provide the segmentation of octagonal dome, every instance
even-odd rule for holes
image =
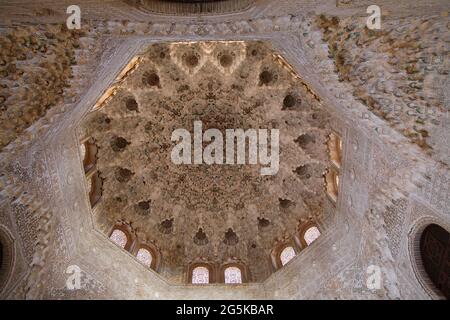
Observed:
[[[142,246],[150,246],[160,262],[154,268],[173,283],[186,281],[186,270],[192,265],[206,263],[217,268],[232,263],[238,264],[244,268],[249,282],[264,281],[274,270],[271,254],[278,248],[299,240],[299,230],[306,224],[321,225],[325,207],[332,201],[327,195],[324,177],[330,164],[327,148],[330,133],[329,116],[314,93],[293,70],[281,55],[268,44],[260,41],[202,41],[153,44],[131,61],[84,119],[78,131],[86,172],[88,192],[93,209],[93,216],[95,227],[109,237],[116,228],[125,230],[131,238],[125,249],[135,254]],[[260,175],[261,164],[175,164],[170,157],[176,142],[171,140],[173,130],[184,128],[194,137],[194,122],[201,122],[202,130],[217,129],[225,137],[227,129],[279,129],[279,170],[273,175]]]

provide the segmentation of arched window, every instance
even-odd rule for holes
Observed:
[[[144,265],[150,268],[152,267],[152,263],[154,259],[152,254],[149,249],[144,248],[140,248],[137,253],[136,256],[137,260],[141,262]]]
[[[124,231],[118,229],[114,229],[110,236],[110,239],[116,244],[120,247],[125,249],[126,248],[129,241],[129,239],[127,235]]]
[[[448,299],[450,299],[450,233],[441,227],[435,224],[431,224],[425,228],[420,239],[420,249],[423,267],[431,281],[439,292]]]
[[[289,246],[285,248],[284,248],[280,254],[280,258],[282,266],[286,265],[288,262],[294,258],[296,254],[294,248],[290,246]]]
[[[321,234],[319,230],[316,226],[312,226],[307,229],[304,234],[303,237],[305,241],[308,246],[318,238]]]
[[[192,284],[208,284],[210,281],[210,273],[208,268],[204,266],[196,266],[192,271]]]
[[[224,273],[224,277],[226,285],[227,284],[241,284],[242,282],[242,273],[240,268],[234,266],[230,266],[230,267],[225,268]]]

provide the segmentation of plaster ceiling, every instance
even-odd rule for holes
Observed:
[[[164,268],[163,275],[174,281],[182,280],[183,271],[191,262],[205,261],[221,264],[231,261],[240,261],[248,267],[253,281],[262,281],[270,275],[270,251],[278,244],[292,238],[301,223],[310,220],[320,222],[326,198],[323,175],[328,166],[327,139],[329,132],[329,116],[314,94],[292,70],[285,60],[266,43],[257,41],[237,41],[217,42],[190,42],[154,44],[141,56],[139,66],[121,82],[115,95],[85,118],[81,126],[82,135],[93,137],[99,149],[96,168],[103,180],[102,199],[93,211],[96,227],[107,234],[119,220],[130,223],[141,241],[153,243],[161,251]],[[280,130],[280,169],[276,175],[262,177],[259,165],[175,165],[170,158],[171,152],[176,143],[170,140],[174,129],[185,128],[192,133],[193,121],[202,120],[204,130],[217,127],[225,136],[225,129],[275,128]]]

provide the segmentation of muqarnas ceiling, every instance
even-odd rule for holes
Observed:
[[[251,281],[262,281],[271,274],[270,253],[274,246],[291,238],[296,234],[301,223],[310,220],[320,222],[327,199],[324,184],[324,175],[329,165],[327,153],[327,138],[330,132],[329,115],[316,96],[280,55],[267,43],[256,41],[230,41],[226,42],[189,42],[153,44],[139,58],[140,64],[118,87],[115,95],[85,118],[80,129],[80,138],[91,137],[98,147],[96,168],[103,182],[101,199],[93,211],[96,227],[107,234],[118,221],[127,221],[142,241],[151,242],[161,251],[163,266],[160,273],[173,281],[181,281],[186,266],[199,261],[221,264],[231,261],[238,261],[248,267]],[[170,140],[174,129],[185,128],[192,133],[194,121],[202,121],[203,129],[216,128],[224,134],[226,129],[278,129],[280,133],[280,168],[275,176],[261,176],[259,165],[176,165],[171,160],[171,151],[176,143]]]

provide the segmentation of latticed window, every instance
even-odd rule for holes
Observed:
[[[304,239],[306,243],[308,246],[318,238],[321,234],[318,228],[314,226],[308,228],[304,234]]]
[[[294,248],[292,247],[287,247],[281,252],[280,257],[280,259],[283,266],[286,264],[295,257],[296,254]]]
[[[139,261],[143,264],[148,267],[151,267],[153,257],[150,251],[144,248],[140,248],[137,253],[136,257],[138,261]]]
[[[224,272],[225,279],[225,283],[228,284],[238,284],[242,283],[242,277],[241,270],[237,267],[227,267]]]
[[[118,229],[115,229],[110,236],[110,239],[119,246],[123,248],[125,248],[128,241],[127,235],[122,231]]]
[[[194,268],[192,272],[192,283],[195,284],[208,284],[209,282],[209,272],[208,268],[200,266],[195,268]]]

